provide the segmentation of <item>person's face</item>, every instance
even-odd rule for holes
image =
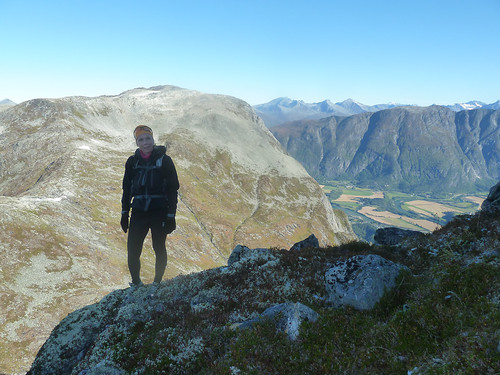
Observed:
[[[149,134],[142,134],[136,139],[136,143],[140,150],[144,153],[148,154],[152,152],[153,150],[154,145],[154,141],[153,137]]]

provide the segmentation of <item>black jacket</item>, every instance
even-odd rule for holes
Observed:
[[[165,210],[169,215],[176,214],[177,198],[179,186],[178,178],[174,164],[170,156],[166,155],[166,148],[163,146],[154,146],[151,156],[147,161],[142,157],[138,148],[134,155],[129,157],[125,165],[125,171],[123,181],[122,212],[128,212],[131,208],[135,211],[144,212],[158,210]]]

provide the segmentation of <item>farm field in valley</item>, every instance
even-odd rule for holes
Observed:
[[[360,239],[369,242],[373,242],[373,236],[377,228],[392,226],[419,231],[427,233],[439,228],[455,216],[461,214],[472,213],[478,210],[482,202],[487,197],[487,192],[478,195],[462,194],[442,194],[441,196],[408,194],[395,191],[382,192],[364,188],[360,188],[340,182],[329,182],[321,185],[334,209],[340,209],[346,212],[352,224],[354,230]]]

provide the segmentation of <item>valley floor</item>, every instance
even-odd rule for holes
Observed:
[[[385,192],[356,187],[343,182],[329,182],[321,186],[335,209],[340,209],[346,212],[358,237],[362,240],[368,242],[373,242],[373,236],[377,228],[391,226],[420,231],[427,233],[439,228],[456,215],[475,212],[480,209],[481,204],[487,196],[487,192],[475,195],[465,194],[450,194],[437,197],[430,194],[422,195],[390,191]]]

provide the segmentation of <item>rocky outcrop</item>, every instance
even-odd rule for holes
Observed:
[[[339,307],[348,305],[361,310],[365,310],[373,308],[377,302],[381,299],[385,292],[393,288],[396,280],[402,270],[409,270],[405,267],[387,260],[377,255],[369,255],[365,256],[356,256],[344,261],[340,261],[335,264],[326,272],[325,276],[329,302],[335,307]]]
[[[258,257],[263,254],[269,253],[269,249],[263,248],[259,248],[251,249],[246,246],[241,245],[237,245],[233,250],[230,255],[228,259],[228,266],[231,266],[236,263],[243,260],[247,260]],[[305,239],[294,244],[290,249],[290,251],[296,251],[308,248],[319,248],[319,242],[315,235],[311,234],[310,236]]]
[[[491,188],[487,197],[483,202],[481,206],[482,211],[483,210],[491,210],[500,209],[500,182],[498,182],[495,186],[491,187]]]
[[[62,374],[96,374],[105,369],[111,373],[124,373],[119,361],[115,361],[117,343],[149,327],[159,330],[159,324],[164,324],[166,330],[172,324],[186,335],[183,340],[187,341],[200,339],[190,336],[190,329],[198,335],[208,335],[215,329],[221,329],[225,326],[235,329],[251,328],[260,323],[272,322],[278,331],[286,334],[290,340],[297,340],[303,321],[314,323],[319,317],[318,313],[309,307],[305,301],[328,301],[334,308],[349,304],[360,309],[369,309],[378,301],[385,291],[392,287],[394,280],[402,266],[397,266],[377,256],[354,257],[343,266],[341,261],[330,268],[327,259],[331,252],[312,274],[299,275],[300,281],[292,281],[292,276],[297,278],[297,271],[306,260],[302,255],[296,263],[289,260],[297,257],[297,251],[281,251],[265,249],[251,249],[238,245],[233,252],[230,265],[187,276],[181,276],[160,284],[155,284],[115,291],[97,303],[73,312],[60,322],[40,350],[30,370],[29,375]],[[289,300],[301,294],[304,301]],[[196,327],[183,327],[189,322],[196,322]],[[317,296],[318,290],[325,290],[324,296]],[[310,290],[304,285],[307,277]],[[259,306],[266,307],[259,313]],[[327,268],[326,281],[323,276]],[[228,310],[222,306],[231,306]],[[289,301],[277,302],[282,299]]]
[[[103,333],[114,317],[115,310],[121,304],[123,296],[123,291],[117,291],[107,296],[99,303],[85,307],[72,313],[57,326],[49,338],[44,344],[40,350],[40,354],[34,361],[28,374],[35,375],[71,374],[75,364],[82,360],[89,348],[94,345],[97,337]],[[124,321],[124,324],[128,324],[132,327],[131,321]]]
[[[296,340],[299,336],[299,330],[303,321],[315,322],[319,315],[312,309],[300,303],[295,303],[289,302],[270,307],[267,309],[257,318],[238,323],[232,324],[231,329],[244,329],[253,327],[256,323],[260,323],[266,321],[272,321],[275,325],[278,332],[284,332],[292,340]]]
[[[228,266],[231,266],[240,261],[249,260],[257,258],[261,255],[269,253],[269,250],[264,248],[259,248],[251,249],[245,246],[237,245],[233,250],[230,255],[228,259]]]
[[[307,238],[294,244],[290,249],[291,251],[295,251],[304,249],[309,248],[319,248],[319,242],[315,235],[313,234],[312,234]]]
[[[386,228],[381,228],[377,229],[374,235],[374,241],[379,244],[384,245],[390,245],[392,246],[400,244],[403,239],[408,238],[417,238],[425,235],[419,231],[407,230],[395,227],[388,227]]]

